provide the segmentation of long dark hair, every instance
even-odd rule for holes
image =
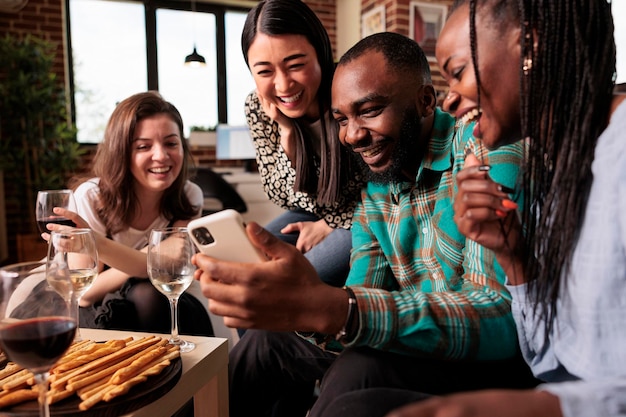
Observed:
[[[339,141],[336,123],[329,113],[331,102],[331,85],[335,67],[330,39],[321,21],[311,9],[300,0],[262,0],[247,15],[241,39],[242,49],[245,61],[248,65],[248,51],[258,32],[269,35],[303,35],[315,49],[321,70],[322,76],[317,95],[322,133],[320,148],[320,174],[318,180],[316,168],[309,156],[315,154],[313,144],[305,139],[303,132],[307,130],[306,125],[295,119],[297,134],[295,161],[296,178],[295,189],[315,195],[321,204],[336,202],[341,194],[341,187],[346,180],[350,167],[350,157]]]
[[[154,90],[133,95],[120,102],[113,111],[106,126],[104,140],[99,145],[94,159],[93,174],[99,178],[99,199],[96,211],[106,228],[108,234],[115,234],[128,228],[138,209],[138,200],[133,187],[134,178],[131,172],[132,144],[137,123],[145,118],[164,113],[173,120],[178,126],[183,148],[183,161],[180,174],[173,183],[165,192],[161,199],[160,212],[166,218],[172,220],[186,220],[192,218],[200,208],[192,206],[184,191],[184,187],[188,178],[189,167],[192,162],[190,151],[186,141],[183,137],[183,122],[179,111],[170,103],[165,100]]]
[[[556,315],[559,292],[570,269],[573,252],[578,239],[592,182],[591,166],[598,137],[607,126],[615,77],[616,53],[610,4],[605,0],[571,0],[554,2],[550,0],[465,0],[470,2],[470,37],[475,71],[479,71],[477,61],[475,16],[477,8],[494,22],[510,28],[521,28],[520,85],[520,114],[522,137],[530,139],[530,146],[524,169],[522,189],[529,198],[525,199],[523,215],[527,253],[526,278],[535,281],[535,301],[539,304],[547,304],[550,308],[540,310],[550,328]]]

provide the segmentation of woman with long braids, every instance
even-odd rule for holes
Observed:
[[[546,383],[531,391],[490,391],[439,398],[418,403],[389,414],[394,417],[453,416],[598,416],[609,417],[626,416],[626,321],[622,318],[626,305],[626,219],[623,208],[626,198],[626,95],[613,95],[615,75],[615,47],[610,3],[605,0],[527,1],[461,1],[448,21],[437,46],[437,56],[451,89],[444,106],[461,118],[470,109],[477,120],[476,136],[490,149],[526,137],[530,144],[522,187],[534,196],[524,204],[522,227],[513,213],[507,213],[500,207],[503,195],[477,160],[467,159],[465,169],[457,176],[459,191],[455,204],[455,220],[463,234],[496,251],[496,257],[507,273],[521,349],[534,374]],[[518,83],[498,84],[506,65],[515,65]],[[518,39],[512,47],[506,41]]]
[[[368,390],[336,398],[336,415],[404,417],[600,417],[626,417],[626,320],[622,319],[626,305],[626,165],[626,95],[613,95],[615,72],[615,51],[611,5],[605,0],[457,0],[437,42],[437,59],[450,88],[443,107],[465,121],[476,120],[475,137],[490,149],[519,140],[528,140],[529,147],[520,188],[533,197],[521,202],[521,222],[512,208],[502,206],[508,194],[488,177],[490,168],[469,154],[464,169],[457,176],[459,191],[455,200],[455,220],[462,234],[495,251],[497,259],[506,271],[521,349],[535,376],[545,382],[533,390],[489,390],[425,399],[424,394],[385,388]],[[412,402],[388,414],[384,411]]]

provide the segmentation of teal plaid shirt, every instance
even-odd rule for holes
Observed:
[[[352,229],[353,243],[350,273],[346,284],[354,290],[358,304],[359,328],[353,339],[343,346],[366,346],[413,355],[423,355],[454,360],[463,359],[489,360],[513,357],[518,348],[517,335],[511,312],[511,296],[504,287],[505,276],[493,253],[463,236],[458,230],[453,220],[453,200],[456,190],[455,175],[463,168],[465,148],[471,148],[479,159],[492,166],[490,174],[494,181],[514,189],[524,149],[521,144],[507,146],[491,153],[475,143],[471,133],[472,125],[455,127],[455,120],[448,114],[437,110],[428,151],[423,160],[414,182],[383,184],[368,183],[362,194],[362,201],[357,207]]]

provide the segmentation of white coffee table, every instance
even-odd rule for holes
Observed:
[[[194,415],[200,417],[228,417],[228,340],[223,338],[191,336],[183,335],[185,339],[196,343],[196,348],[190,352],[181,354],[182,362],[182,374],[176,385],[162,397],[148,405],[124,415],[124,417],[146,417],[171,416],[193,397],[194,401]],[[89,329],[81,329],[81,335],[85,339],[100,341],[131,337],[138,338],[151,335],[150,333]],[[159,333],[159,337],[168,337]]]

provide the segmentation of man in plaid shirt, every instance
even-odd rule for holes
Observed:
[[[519,355],[516,333],[510,307],[511,298],[504,286],[505,277],[491,252],[468,240],[458,231],[453,220],[454,177],[462,166],[466,152],[474,152],[494,180],[507,189],[514,189],[523,151],[521,143],[489,152],[474,142],[470,129],[474,126],[456,125],[454,117],[437,109],[426,56],[415,42],[399,34],[380,33],[361,40],[340,59],[333,82],[332,112],[340,127],[339,140],[360,155],[371,176],[355,213],[350,273],[344,289],[324,285],[300,253],[276,240],[254,223],[247,226],[250,239],[268,255],[269,261],[251,265],[222,262],[200,255],[196,257],[202,288],[213,312],[224,316],[226,325],[249,329],[230,354],[230,416],[265,415],[293,417],[306,414],[314,381],[323,378],[320,395],[310,415],[323,415],[329,402],[342,393],[369,387],[397,387],[434,394],[491,387],[527,387],[536,383]],[[511,196],[503,192],[502,213],[516,209]]]

